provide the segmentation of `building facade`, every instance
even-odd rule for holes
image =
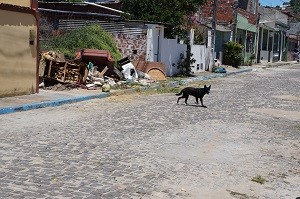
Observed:
[[[244,46],[244,62],[247,62],[251,54],[255,53],[255,46],[257,35],[258,9],[258,0],[219,0],[217,6],[215,6],[213,0],[209,0],[207,4],[201,7],[199,16],[201,24],[205,24],[211,26],[213,18],[213,11],[216,7],[217,10],[216,18],[216,22],[215,49],[216,57],[222,61],[223,47],[224,43],[230,41],[234,41],[239,43]]]
[[[37,1],[31,0],[0,0],[0,78],[0,97],[28,94],[38,92],[38,37],[39,32],[38,29],[38,22]]]
[[[257,62],[266,62],[287,61],[287,41],[286,36],[287,38],[288,22],[288,16],[275,8],[261,7],[259,9],[260,16],[259,25],[259,37],[257,47]]]

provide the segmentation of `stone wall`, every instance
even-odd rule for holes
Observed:
[[[118,47],[123,57],[130,57],[128,58],[132,61],[137,61],[142,60],[140,61],[145,61],[146,54],[147,40],[147,35],[145,34],[136,34],[117,33],[119,34],[115,34],[116,42],[117,40]]]

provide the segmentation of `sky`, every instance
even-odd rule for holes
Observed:
[[[278,5],[280,6],[284,3],[282,2],[289,2],[289,0],[259,0],[260,4],[263,6],[270,6],[274,7]]]

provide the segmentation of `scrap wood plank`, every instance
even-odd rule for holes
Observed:
[[[107,66],[99,73],[98,74],[99,77],[103,77],[105,73],[106,71],[107,73],[108,67]]]
[[[63,77],[63,81],[65,81],[66,76],[67,62],[65,62],[64,66]]]

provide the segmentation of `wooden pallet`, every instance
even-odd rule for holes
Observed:
[[[63,82],[74,83],[81,83],[85,81],[85,75],[86,75],[85,71],[86,66],[84,65],[80,65],[67,62],[62,62],[50,61],[44,76],[47,77],[53,78]]]

